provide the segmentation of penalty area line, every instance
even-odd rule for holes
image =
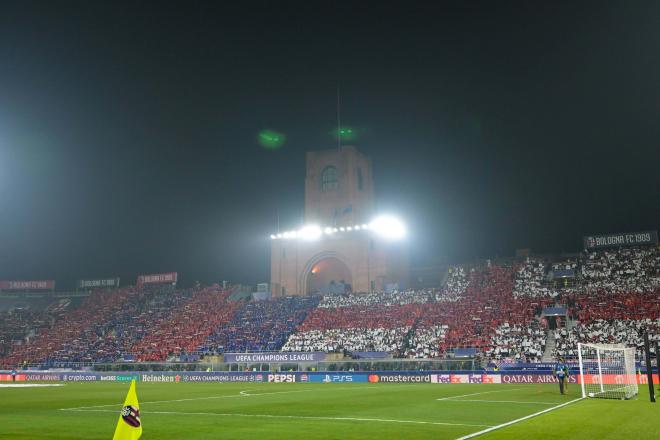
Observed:
[[[556,402],[527,401],[505,400],[496,400],[474,399],[449,399],[444,401],[451,403],[456,402],[469,402],[492,403],[504,403],[523,404],[527,404],[546,405],[551,406],[556,404]]]
[[[490,427],[486,429],[473,433],[458,438],[455,440],[465,440],[477,437],[487,433],[533,418],[566,406],[581,400],[584,399],[581,397],[552,407],[517,419],[498,425]]]
[[[479,395],[495,393],[508,392],[520,390],[524,389],[522,388],[516,388],[512,389],[495,390],[491,391],[481,392],[466,394],[462,395],[450,396],[445,397],[436,399],[437,401],[441,401],[457,399],[462,397],[466,397]]]
[[[441,426],[462,426],[485,427],[492,427],[492,425],[443,422],[391,419],[352,417],[303,416],[289,415],[255,414],[235,413],[192,412],[167,411],[146,411],[140,414],[142,416],[150,414],[175,415],[198,415],[209,416],[232,417],[259,418],[284,419],[311,420],[344,421],[393,423],[406,424],[436,425]],[[106,412],[115,413],[118,411],[97,409],[62,409],[62,411],[81,412]]]

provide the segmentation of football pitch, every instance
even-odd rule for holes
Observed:
[[[478,437],[486,439],[660,439],[660,404],[649,404],[647,386],[641,386],[638,400],[616,401],[597,399],[579,400],[579,386],[571,385],[568,395],[560,396],[557,385],[449,384],[280,384],[258,383],[137,383],[137,391],[140,403],[144,440],[197,439],[457,439],[494,428]],[[129,383],[64,383],[55,387],[0,388],[0,439],[111,439]]]

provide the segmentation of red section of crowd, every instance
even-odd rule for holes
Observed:
[[[419,328],[430,327],[437,324],[449,325],[444,341],[440,345],[440,353],[450,348],[462,348],[471,347],[484,348],[490,345],[492,336],[499,325],[507,322],[511,325],[528,326],[534,318],[535,313],[550,300],[534,298],[513,298],[513,285],[516,268],[505,266],[478,267],[468,272],[469,283],[461,300],[453,302],[449,302],[429,304],[425,307],[423,317],[418,324]]]
[[[168,316],[156,323],[147,334],[132,347],[130,351],[136,354],[138,361],[165,361],[169,355],[178,355],[182,353],[190,353],[196,350],[216,328],[231,321],[241,302],[226,302],[230,292],[222,291],[216,286],[206,288],[193,294],[191,300]]]
[[[660,291],[634,292],[618,292],[611,294],[603,290],[588,294],[568,294],[565,299],[569,305],[569,313],[583,323],[589,323],[597,319],[616,320],[627,320],[658,319],[660,315]]]

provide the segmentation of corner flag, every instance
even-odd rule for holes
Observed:
[[[113,438],[113,440],[135,440],[139,439],[142,433],[142,426],[140,418],[139,404],[136,392],[136,384],[135,380],[132,380],[131,384],[122,409],[119,418]]]

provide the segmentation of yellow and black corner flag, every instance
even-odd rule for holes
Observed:
[[[132,380],[130,387],[120,414],[119,418],[113,438],[113,440],[138,440],[142,434],[142,427],[138,400],[136,392],[136,381]]]

